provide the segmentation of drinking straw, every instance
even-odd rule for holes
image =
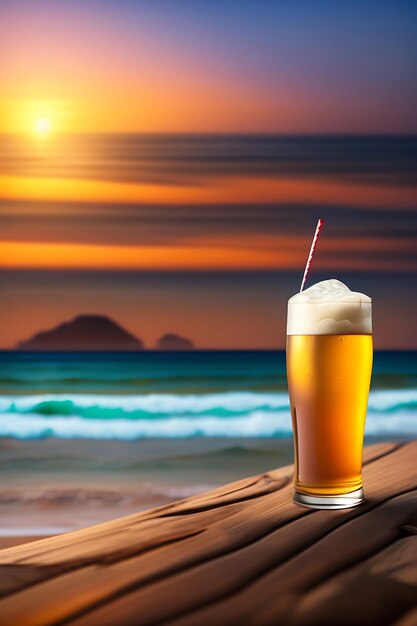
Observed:
[[[302,281],[300,289],[300,293],[303,291],[308,273],[312,262],[312,260],[317,242],[320,232],[325,221],[319,218],[318,220],[314,236],[312,242],[308,258],[306,264]]]

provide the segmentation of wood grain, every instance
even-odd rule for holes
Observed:
[[[51,626],[65,623],[74,626],[141,626],[164,623],[178,626],[238,624],[312,626],[336,624],[390,624],[411,626],[417,600],[417,442],[403,444],[385,443],[365,448],[364,480],[367,502],[359,508],[342,511],[312,511],[295,506],[291,501],[291,466],[239,481],[176,503],[82,530],[0,551],[0,624],[6,626]]]

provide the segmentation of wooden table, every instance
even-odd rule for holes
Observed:
[[[176,503],[78,531],[0,551],[0,624],[8,626],[31,626],[63,624],[74,626],[112,626],[168,624],[172,626],[270,625],[341,626],[349,624],[395,624],[399,626],[415,626],[417,622],[417,443],[379,443],[365,450],[364,480],[367,502],[358,508],[344,511],[312,511],[292,505],[291,466],[242,480]]]

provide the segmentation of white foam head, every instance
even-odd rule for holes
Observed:
[[[335,279],[330,279],[316,284],[290,298],[288,302],[287,335],[324,335],[347,334],[372,334],[372,300],[365,294],[351,291],[344,283]]]

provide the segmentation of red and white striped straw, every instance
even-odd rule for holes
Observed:
[[[300,289],[300,293],[303,291],[307,277],[309,272],[313,257],[317,242],[319,235],[325,221],[319,218],[316,228],[314,236],[312,242],[309,254],[305,268],[303,277]]]

